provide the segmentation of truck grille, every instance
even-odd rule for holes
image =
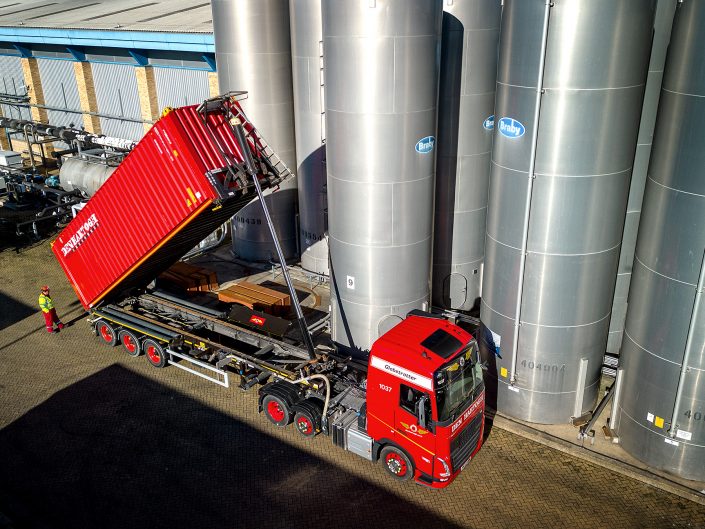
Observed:
[[[483,414],[479,413],[468,425],[451,443],[451,461],[454,472],[464,464],[477,445],[480,435],[483,418]]]

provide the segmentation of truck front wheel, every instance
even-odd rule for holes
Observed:
[[[162,368],[167,365],[167,357],[163,347],[157,341],[148,338],[144,340],[142,346],[147,358],[148,362],[155,367]]]
[[[381,450],[380,458],[387,472],[395,479],[399,481],[408,481],[414,474],[414,467],[412,462],[406,454],[395,446],[386,446]]]
[[[284,400],[277,396],[271,394],[267,394],[262,401],[263,410],[268,420],[277,426],[283,427],[291,423],[292,417],[291,411]]]

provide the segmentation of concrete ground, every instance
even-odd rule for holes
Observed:
[[[6,249],[0,256],[0,528],[140,528],[239,528],[299,527],[472,528],[705,528],[705,505],[665,491],[497,426],[492,427],[483,450],[449,489],[438,491],[392,481],[381,468],[332,446],[329,438],[302,439],[292,428],[276,429],[256,412],[256,393],[221,388],[175,368],[155,369],[142,358],[131,358],[119,348],[106,348],[91,335],[82,310],[45,242],[17,253]],[[36,303],[39,284],[51,284],[60,316],[72,325],[57,335],[46,334]]]

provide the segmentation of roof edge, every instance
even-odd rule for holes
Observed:
[[[153,50],[186,51],[204,53],[215,53],[213,33],[156,32],[139,30],[97,30],[29,27],[0,26],[0,40],[12,43],[28,43],[80,47],[97,47]]]

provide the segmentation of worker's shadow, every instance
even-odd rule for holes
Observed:
[[[39,313],[39,307],[30,306],[29,304],[0,292],[0,330],[5,329],[19,322],[32,315]],[[38,320],[43,320],[39,315]]]
[[[256,428],[144,376],[115,364],[58,392],[0,431],[0,510],[16,527],[57,528],[95,527],[106,528],[133,528],[290,527],[301,521],[301,526],[330,525],[343,528],[362,527],[406,527],[411,519],[416,527],[458,527],[417,504],[312,453],[334,451],[337,460],[349,461],[351,457],[377,479],[393,484],[381,468],[334,447],[328,437],[322,435],[309,442],[312,449],[302,450],[262,418]],[[256,406],[256,400],[237,391],[203,385],[202,396],[210,391],[220,405],[238,408]],[[417,486],[411,483],[394,485],[402,494],[410,493]]]

